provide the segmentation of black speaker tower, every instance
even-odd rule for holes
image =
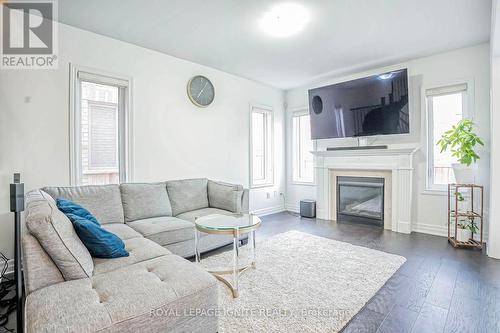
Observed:
[[[14,213],[15,233],[15,256],[14,260],[15,266],[16,296],[16,315],[17,333],[22,333],[24,329],[23,288],[23,282],[21,256],[21,212],[24,211],[24,184],[20,182],[20,174],[15,172],[13,181],[10,185],[10,211]]]

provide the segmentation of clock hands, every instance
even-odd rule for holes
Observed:
[[[208,83],[207,81],[204,86],[198,94],[196,98],[198,99],[203,92],[206,87]]]

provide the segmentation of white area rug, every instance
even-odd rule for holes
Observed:
[[[240,276],[240,298],[233,299],[228,288],[220,281],[220,333],[227,332],[339,332],[348,322],[384,284],[406,260],[404,257],[328,239],[296,231],[289,231],[257,243],[257,269],[249,269]],[[224,253],[206,258],[201,262],[211,268],[224,266],[232,267],[232,250]],[[249,257],[248,246],[242,247],[242,263]]]

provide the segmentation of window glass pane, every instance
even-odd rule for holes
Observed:
[[[300,117],[300,126],[299,130],[300,140],[300,170],[299,174],[300,178],[304,181],[313,182],[313,155],[310,153],[313,149],[313,142],[311,139],[310,122],[309,115],[305,115]]]
[[[252,112],[252,175],[254,181],[260,181],[265,180],[265,156],[266,140],[265,136],[266,120],[266,116],[264,113],[256,112]]]
[[[80,144],[81,150],[81,185],[94,184],[102,184],[119,183],[119,147],[118,134],[119,88],[114,86],[104,85],[83,81],[81,83],[81,140]]]
[[[310,136],[310,120],[309,115],[293,116],[292,132],[293,138],[292,137],[293,147],[293,166],[294,164],[293,172],[293,180],[299,182],[313,182],[314,178],[313,156],[310,151],[313,151],[313,142]]]
[[[433,120],[433,160],[432,173],[434,184],[441,185],[455,182],[454,174],[451,167],[452,163],[456,163],[456,159],[452,157],[450,151],[441,152],[439,147],[437,144],[443,133],[449,129],[463,118],[463,92],[455,93],[431,97]]]

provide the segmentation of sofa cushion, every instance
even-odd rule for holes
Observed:
[[[172,208],[172,212],[174,216],[186,212],[202,208],[205,208],[209,206],[208,199],[208,192],[207,188],[208,180],[203,178],[198,179],[189,179],[183,180],[167,181],[167,188]]]
[[[208,189],[209,207],[217,208],[230,211],[234,213],[241,213],[242,205],[243,186],[237,185],[208,180]]]
[[[110,259],[94,258],[94,275],[103,273],[144,261],[170,254],[172,253],[153,241],[140,237],[142,238],[137,238],[129,239],[124,241],[126,250],[129,252],[129,256],[115,259]]]
[[[82,217],[71,214],[68,214],[68,217],[71,221],[79,237],[93,257],[102,258],[119,258],[128,256],[129,254],[125,249],[125,245],[121,239],[116,235],[91,221]]]
[[[56,201],[57,206],[59,210],[63,212],[65,215],[69,217],[68,214],[75,215],[86,219],[92,222],[97,225],[101,225],[100,224],[94,216],[85,208],[71,201],[59,198]]]
[[[120,190],[118,185],[93,185],[89,186],[61,187],[45,187],[43,190],[50,194],[54,199],[61,198],[72,201],[84,207],[94,215],[101,224],[112,223],[124,223],[124,218]]]
[[[158,217],[152,218],[129,222],[128,225],[145,237],[163,246],[169,244],[178,242],[194,238],[194,224],[185,220],[173,217]]]
[[[226,245],[233,244],[233,236],[225,234],[211,234],[200,232],[199,247],[200,253],[202,253],[216,249]],[[169,251],[176,255],[186,258],[194,256],[194,251],[195,247],[194,243],[194,239],[190,239],[181,242],[170,244],[165,246]],[[245,234],[240,237],[240,239],[247,239],[247,234]]]
[[[47,286],[65,281],[60,271],[48,254],[43,248],[37,239],[31,234],[26,226],[26,219],[21,219],[21,223],[23,259],[23,272],[24,284],[27,295],[36,290]],[[29,215],[33,204],[40,201],[49,201],[55,203],[52,197],[46,193],[40,190],[33,190],[25,194],[26,210],[26,214]]]
[[[26,301],[27,332],[77,332],[81,333],[101,331],[110,332],[160,332],[175,331],[178,326],[184,327],[186,332],[215,332],[217,328],[217,316],[198,316],[204,319],[198,323],[204,328],[185,326],[187,322],[193,319],[193,310],[209,313],[218,307],[218,286],[215,278],[202,268],[174,255],[168,255],[131,265],[86,279],[58,284],[37,291],[31,294]]]
[[[215,214],[232,215],[233,213],[229,211],[216,208],[202,208],[204,209],[199,209],[183,213],[177,216],[177,218],[192,222],[194,223],[195,219],[195,218],[213,214]]]
[[[172,211],[165,183],[153,183],[149,184],[145,183],[126,183],[120,185],[120,189],[122,198],[125,221],[127,222],[146,218],[162,216],[172,216]]]
[[[112,223],[114,224],[110,224],[102,225],[102,228],[107,230],[113,233],[119,237],[123,240],[126,240],[134,238],[142,238],[143,236],[127,225],[122,223]]]
[[[70,220],[58,209],[53,201],[44,200],[31,203],[27,212],[26,221],[26,225],[28,230],[39,242],[43,248],[48,254],[59,269],[66,280],[79,279],[92,276],[93,268],[93,263],[90,253],[81,241],[76,233]]]

